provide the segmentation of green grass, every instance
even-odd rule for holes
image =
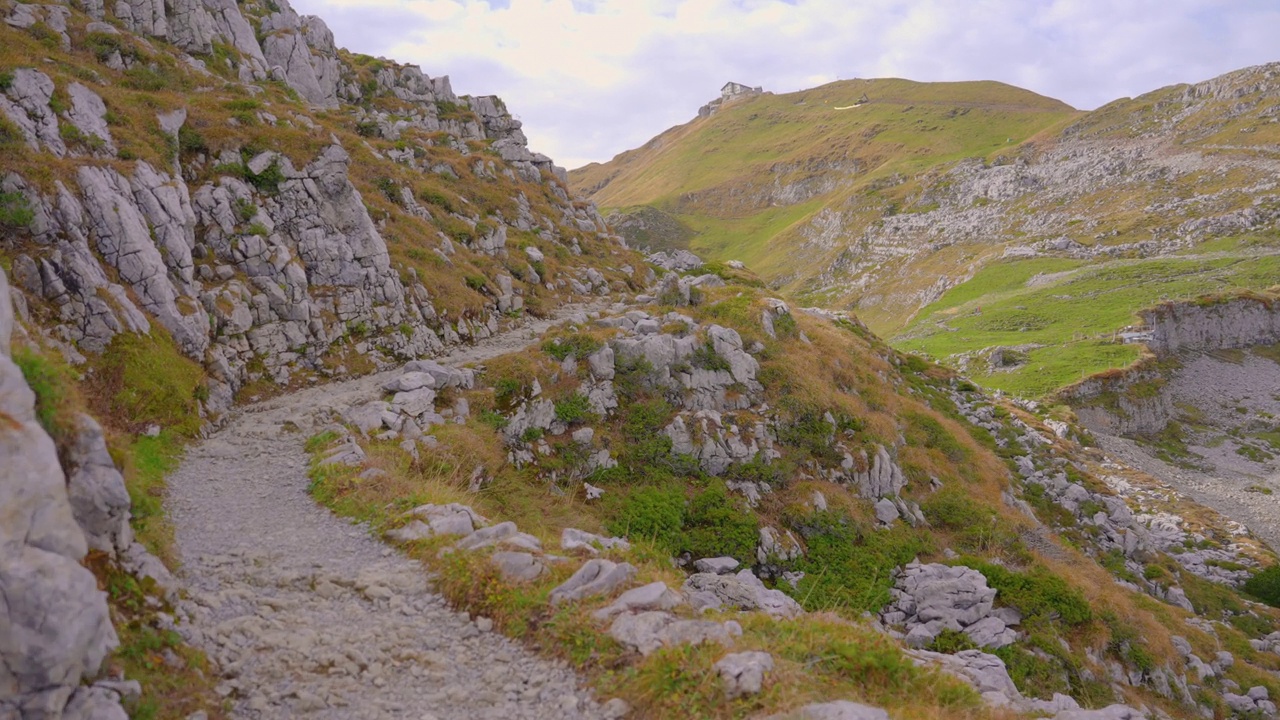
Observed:
[[[92,361],[95,371],[89,381],[91,396],[96,400],[95,414],[110,418],[117,427],[138,431],[153,423],[187,437],[195,435],[203,422],[197,412],[197,403],[206,397],[205,374],[200,365],[181,354],[167,335],[156,326],[151,335],[123,333],[116,336],[102,355]]]
[[[168,561],[173,561],[173,531],[164,512],[163,502],[167,475],[179,466],[185,438],[170,430],[164,430],[156,437],[140,436],[132,439],[126,451],[127,460],[124,464],[126,485],[131,500],[132,525],[138,540],[154,554]]]
[[[1266,256],[1255,258],[1171,258],[1113,261],[1087,266],[1077,261],[1039,259],[991,265],[922,310],[917,319],[891,342],[901,350],[924,353],[947,364],[956,364],[958,354],[978,352],[993,346],[1042,345],[1027,352],[1027,362],[1014,370],[991,372],[980,359],[970,366],[969,376],[988,387],[1027,397],[1041,397],[1093,373],[1131,363],[1139,354],[1138,346],[1115,343],[1115,332],[1137,321],[1136,311],[1169,300],[1182,300],[1238,288],[1262,289],[1271,286],[1280,275],[1280,257]],[[1068,273],[1028,287],[1027,282],[1037,274]]]

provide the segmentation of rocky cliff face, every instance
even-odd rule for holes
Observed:
[[[185,355],[202,362],[211,375],[202,409],[213,417],[229,408],[238,389],[255,379],[284,384],[298,371],[325,373],[434,353],[446,345],[489,336],[535,294],[550,298],[604,290],[611,282],[598,272],[587,278],[583,253],[608,255],[618,247],[593,207],[569,200],[562,170],[528,148],[519,124],[495,97],[458,97],[445,77],[430,78],[415,67],[341,54],[321,19],[297,15],[285,2],[241,5],[225,0],[156,3],[145,1],[85,6],[85,14],[59,6],[16,5],[9,24],[22,28],[26,18],[63,18],[69,62],[92,52],[88,76],[118,73],[126,87],[142,72],[166,73],[173,84],[227,94],[217,108],[161,99],[162,111],[139,118],[170,163],[157,163],[120,142],[125,101],[109,83],[95,89],[37,67],[18,67],[7,74],[0,105],[12,143],[25,149],[0,182],[7,203],[28,210],[31,218],[0,244],[22,296],[17,309],[74,360],[105,351],[118,334],[163,328]],[[255,100],[265,88],[288,87],[281,100]],[[292,136],[308,148],[285,153],[273,148]],[[43,157],[68,160],[54,174],[40,169]],[[565,272],[549,274],[543,257],[552,256]],[[130,32],[168,43],[138,45]],[[442,190],[415,188],[425,178]]]
[[[106,594],[98,589],[96,578],[80,563],[90,549],[152,558],[133,544],[128,522],[129,499],[122,479],[106,451],[100,428],[89,419],[70,461],[70,474],[63,471],[54,442],[35,418],[35,396],[10,356],[10,339],[15,327],[6,277],[0,271],[0,458],[0,581],[0,717],[10,718],[125,718],[117,684],[89,685],[118,641],[108,613]]]
[[[1140,313],[1144,325],[1150,336],[1145,343],[1159,358],[1186,352],[1200,352],[1244,348],[1280,343],[1280,310],[1275,297],[1264,295],[1243,295],[1245,296],[1217,298],[1194,303],[1169,303]]]

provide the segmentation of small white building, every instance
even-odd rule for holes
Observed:
[[[763,92],[762,86],[753,87],[731,81],[725,84],[721,90],[721,99],[724,100],[743,95],[759,94]]]

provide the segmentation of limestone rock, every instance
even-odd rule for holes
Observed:
[[[685,644],[694,645],[709,642],[715,642],[725,646],[731,646],[734,638],[742,635],[742,628],[734,621],[719,622],[699,620],[680,620],[670,613],[658,611],[650,611],[636,614],[622,614],[614,620],[609,631],[610,636],[622,644],[639,652],[643,655],[647,655],[661,648]]]
[[[597,548],[627,550],[631,547],[629,542],[623,538],[611,537],[605,537],[573,528],[564,528],[561,535],[561,548],[566,551],[583,549],[593,554],[598,552]]]
[[[115,146],[106,119],[106,107],[100,96],[80,83],[72,83],[66,87],[71,100],[71,107],[67,113],[67,120],[84,136],[97,138],[102,142],[105,150],[110,154],[115,155]]]
[[[790,712],[769,716],[763,720],[889,720],[889,716],[886,711],[859,703],[841,700],[831,702],[811,704]]]
[[[669,589],[665,583],[659,581],[623,592],[612,604],[593,613],[593,619],[606,620],[620,613],[650,611],[670,610],[685,602],[679,594]]]
[[[730,654],[717,661],[714,667],[720,675],[727,697],[732,700],[745,695],[758,694],[762,689],[765,675],[773,669],[773,659],[768,653],[756,651]]]
[[[701,573],[709,573],[719,575],[724,575],[732,573],[738,568],[740,564],[736,559],[729,557],[718,557],[716,558],[707,558],[699,559],[694,562],[694,566],[697,571]]]
[[[68,476],[67,491],[74,515],[84,533],[90,549],[100,550],[111,555],[130,546],[133,538],[129,523],[131,502],[122,475],[115,465],[108,450],[102,428],[93,418],[82,414],[78,420],[79,431],[68,458]]]
[[[550,593],[549,600],[553,606],[597,595],[609,594],[633,579],[636,573],[636,568],[628,563],[616,563],[603,559],[592,559],[585,563],[567,580]]]
[[[726,607],[742,610],[760,610],[774,617],[793,617],[803,612],[798,603],[780,590],[769,589],[747,568],[734,575],[720,575],[712,573],[695,573],[688,578],[682,587],[683,592],[689,597],[690,604],[697,609],[706,609]]]
[[[504,580],[514,583],[529,582],[541,576],[546,570],[545,565],[531,553],[500,551],[493,554],[490,560],[497,568]]]
[[[888,625],[905,625],[907,629],[906,640],[913,647],[926,647],[945,629],[966,633],[976,643],[984,647],[1002,647],[1016,641],[1017,632],[1007,626],[1005,619],[1014,620],[1014,616],[994,612],[996,590],[988,586],[986,579],[980,572],[967,567],[936,564],[922,565],[913,561],[901,570],[892,593],[894,600],[881,614],[882,620]]]
[[[47,694],[51,714],[58,714],[82,680],[95,674],[109,651],[119,643],[110,622],[105,594],[97,589],[96,578],[79,563],[88,549],[84,534],[76,523],[53,441],[38,424],[34,412],[34,397],[18,367],[10,360],[7,342],[0,349],[0,417],[6,428],[0,435],[0,561],[0,596],[5,599],[0,609],[0,693],[23,704],[25,699]],[[6,281],[0,279],[0,318],[11,317]]]

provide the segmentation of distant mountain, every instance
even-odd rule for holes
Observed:
[[[572,187],[596,200],[621,232],[641,244],[687,247],[711,260],[741,260],[775,287],[805,303],[855,311],[870,327],[900,347],[921,351],[964,369],[987,384],[1036,397],[1093,372],[1135,359],[1136,348],[1115,348],[1110,341],[1139,309],[1159,301],[1238,287],[1265,288],[1280,276],[1274,228],[1280,205],[1275,179],[1280,163],[1280,64],[1243,69],[1203,83],[1173,86],[1087,112],[998,82],[920,83],[894,79],[844,81],[796,93],[742,98],[712,115],[666,131],[642,147],[570,173]],[[996,367],[987,363],[992,350],[1013,347]],[[645,208],[645,238],[635,233],[638,208]]]

